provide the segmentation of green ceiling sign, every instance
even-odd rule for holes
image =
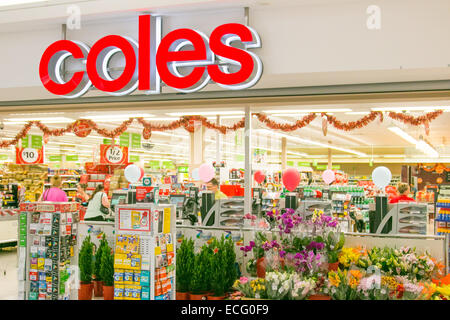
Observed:
[[[126,132],[124,132],[119,138],[119,144],[120,146],[129,147],[130,143],[130,134]]]
[[[135,149],[140,149],[141,147],[141,135],[137,133],[132,133],[131,136],[131,147]]]
[[[62,161],[62,155],[50,155],[49,157],[49,161],[55,162]]]
[[[66,155],[66,161],[69,162],[75,162],[79,160],[79,159],[78,155]]]
[[[130,155],[129,162],[139,162],[140,160],[140,156],[138,155]]]
[[[299,162],[296,164],[300,167],[310,167],[310,163],[308,162]]]

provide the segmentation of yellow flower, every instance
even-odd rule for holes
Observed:
[[[381,279],[381,283],[383,286],[387,286],[390,288],[388,289],[395,290],[397,288],[398,284],[394,277],[384,276],[382,276]]]
[[[333,272],[329,272],[328,276],[330,284],[333,286],[338,287],[341,281],[339,276],[336,272],[332,271]]]
[[[447,298],[449,298],[450,296],[450,285],[444,285],[440,287],[436,287],[436,291],[438,292]]]

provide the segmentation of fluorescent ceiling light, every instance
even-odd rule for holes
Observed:
[[[443,110],[449,113],[450,109],[450,106],[424,106],[420,107],[389,107],[371,108],[372,111],[394,111],[398,112],[405,111],[424,111]]]
[[[46,2],[50,0],[2,0],[0,3],[0,7],[4,6],[8,6],[19,5],[36,3],[41,2]]]
[[[69,118],[65,117],[35,117],[31,118],[12,118],[4,119],[7,125],[8,124],[24,124],[30,121],[40,121],[44,123],[44,124],[51,123],[69,123],[74,122],[74,119]]]
[[[205,116],[210,115],[243,115],[246,113],[243,111],[224,111],[218,110],[220,111],[198,111],[182,112],[170,113],[166,113],[167,115],[172,116],[180,116],[197,115],[201,115]]]
[[[367,154],[350,149],[345,148],[337,147],[336,146],[323,143],[302,138],[295,137],[293,136],[280,133],[267,130],[268,129],[258,129],[258,131],[263,132],[269,135],[276,135],[282,137],[284,137],[292,141],[296,141],[303,144],[314,145],[318,146],[332,149],[340,151],[354,154],[362,157],[366,157],[368,155]]]
[[[302,113],[319,113],[326,112],[324,113],[333,112],[351,112],[352,110],[353,109],[345,108],[339,108],[335,109],[293,109],[273,110],[266,110],[262,111],[265,113],[274,114],[288,114],[292,115]]]
[[[417,142],[416,148],[419,149],[426,154],[431,157],[435,158],[439,157],[439,153],[433,148],[425,141],[423,140],[421,140]]]
[[[406,141],[414,145],[415,145],[419,142],[418,141],[400,128],[398,127],[390,127],[387,129],[396,134],[402,138]]]
[[[420,150],[424,153],[431,157],[439,157],[439,153],[427,143],[425,141],[421,140],[417,140],[398,127],[389,127],[388,129],[410,143],[416,146],[416,149]]]
[[[136,118],[140,117],[147,118],[154,117],[154,115],[145,113],[140,113],[142,114],[114,114],[94,115],[86,115],[82,117],[84,118],[94,120],[109,122],[120,121],[125,121],[129,119],[130,118]]]
[[[221,120],[224,119],[242,119],[243,117],[243,115],[235,115],[225,116],[219,115]],[[208,120],[216,120],[216,117],[207,117]]]

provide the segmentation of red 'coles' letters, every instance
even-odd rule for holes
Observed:
[[[211,34],[210,39],[200,32],[190,29],[178,29],[169,33],[159,41],[161,35],[156,33],[160,28],[152,28],[152,19],[157,19],[149,15],[139,16],[139,42],[117,35],[111,35],[100,39],[91,48],[77,41],[61,40],[50,45],[45,51],[40,61],[39,72],[42,83],[47,90],[54,94],[71,98],[83,95],[89,88],[91,84],[100,90],[117,95],[128,94],[139,87],[139,90],[151,90],[151,83],[162,81],[167,85],[183,92],[190,92],[201,89],[210,79],[219,85],[231,89],[242,89],[250,87],[258,81],[262,71],[262,63],[256,55],[248,50],[262,46],[258,35],[252,28],[236,23],[225,24],[217,27]],[[76,59],[86,60],[86,71],[77,71],[68,82],[63,82],[63,76],[59,73],[60,66],[69,55]],[[108,74],[108,62],[112,55],[118,51],[122,52],[125,58],[125,66],[123,72],[118,78],[114,79]],[[231,46],[232,41],[241,41],[244,45],[244,50]],[[191,67],[190,73],[182,75],[179,71],[179,67]],[[230,72],[231,65],[235,65],[238,71]],[[218,58],[227,64],[217,65]],[[189,50],[183,50],[186,45],[190,46]],[[159,93],[159,86],[153,93]]]

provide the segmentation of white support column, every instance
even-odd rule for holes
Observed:
[[[221,135],[219,131],[216,131],[216,161],[218,165],[221,160],[221,150],[220,145],[221,139]],[[216,123],[219,127],[221,124],[221,122],[220,115],[217,115],[216,118]]]
[[[245,110],[245,130],[244,137],[245,159],[245,174],[244,179],[245,177],[244,186],[244,213],[246,214],[252,212],[252,200],[251,196],[252,180],[252,164],[251,141],[251,116],[250,107],[246,105]]]
[[[286,137],[282,137],[281,142],[281,151],[282,149],[281,158],[282,170],[285,171],[283,170],[287,169],[287,141]]]

